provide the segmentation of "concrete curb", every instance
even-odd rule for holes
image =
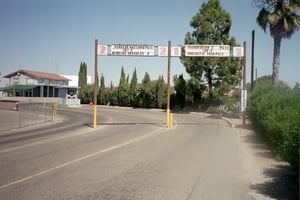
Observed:
[[[225,120],[228,124],[230,127],[235,127],[232,121],[233,120],[229,120],[231,119],[225,117],[221,117],[221,119]]]

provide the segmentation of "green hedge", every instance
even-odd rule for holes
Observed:
[[[273,146],[275,153],[284,160],[290,163],[292,167],[299,168],[299,148],[300,126],[300,95],[299,91],[290,89],[290,88],[279,86],[275,87],[271,85],[266,84],[264,85],[260,85],[255,88],[254,89],[249,96],[247,109],[249,116],[254,124],[260,128],[262,132]]]

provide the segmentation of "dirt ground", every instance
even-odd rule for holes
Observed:
[[[270,147],[262,135],[255,133],[254,129],[249,120],[247,120],[244,126],[241,119],[228,119],[230,123],[237,133],[237,139],[239,143],[242,150],[243,160],[243,164],[245,171],[245,178],[249,180],[251,190],[252,190],[251,194],[255,199],[260,200],[269,200],[273,199],[288,200],[299,200],[299,178],[296,173],[291,171],[288,163],[281,161],[275,157],[272,152]]]

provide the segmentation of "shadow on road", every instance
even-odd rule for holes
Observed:
[[[296,174],[292,173],[290,167],[287,165],[277,165],[270,168],[265,169],[263,173],[270,178],[270,180],[262,183],[257,184],[253,184],[249,187],[258,193],[271,198],[281,200],[295,200],[299,199],[299,178]]]
[[[245,125],[241,124],[239,124],[235,125],[236,128],[249,130],[253,130],[253,126],[252,125],[248,123],[249,124],[246,123]],[[237,119],[240,120],[242,123],[242,119]]]
[[[106,122],[104,123],[97,123],[97,125],[102,126],[100,125],[115,126],[126,126],[133,125],[131,126],[136,125],[152,125],[161,127],[165,127],[167,125],[164,123],[159,123],[143,122]],[[93,127],[93,124],[89,123],[85,123],[84,125],[89,127]]]

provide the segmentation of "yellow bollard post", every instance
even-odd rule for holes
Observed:
[[[54,103],[52,106],[52,121],[54,121]]]
[[[167,109],[166,116],[167,120],[166,118],[166,127],[169,128],[170,122],[170,111],[171,110]]]
[[[96,128],[96,123],[97,119],[96,121],[97,117],[97,108],[95,104],[94,107],[94,112],[93,117],[94,115],[93,120],[93,128]]]
[[[57,110],[58,104],[56,101],[54,104],[53,102],[52,111],[52,121],[55,121],[56,117]]]
[[[52,106],[52,121],[56,120],[55,119],[55,102]]]
[[[57,110],[58,106],[58,102],[55,102],[55,109],[54,116],[56,120]]]
[[[170,113],[170,128],[173,128],[173,115],[174,114]]]

